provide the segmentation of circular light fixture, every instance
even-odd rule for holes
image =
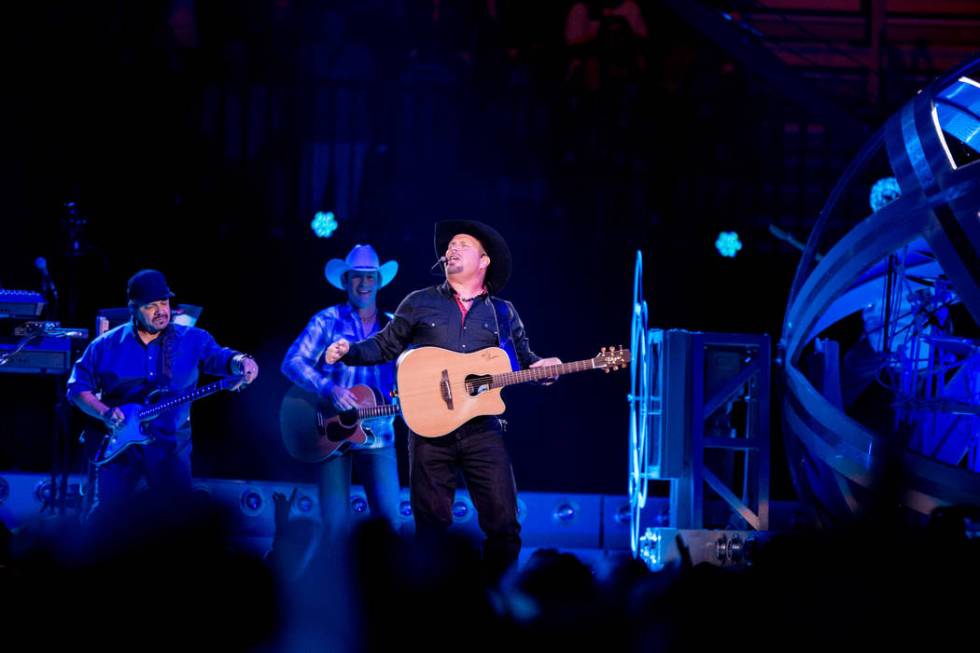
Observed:
[[[33,493],[36,501],[43,504],[47,504],[52,500],[54,495],[53,486],[50,480],[43,480],[36,485]]]
[[[304,494],[299,496],[296,501],[295,505],[297,510],[302,513],[307,513],[311,512],[314,506],[314,500],[309,496]]]
[[[465,518],[469,513],[469,509],[465,502],[460,501],[456,501],[453,505],[452,509],[452,513],[455,520],[460,520]]]
[[[553,519],[561,523],[568,523],[575,519],[577,511],[577,507],[569,502],[564,502],[555,507],[553,514]]]
[[[242,492],[240,499],[240,508],[244,514],[251,516],[257,516],[262,512],[265,502],[263,494],[257,489],[252,488],[248,488]]]
[[[363,496],[356,495],[351,498],[351,510],[356,514],[363,514],[368,512],[369,508],[367,501]]]

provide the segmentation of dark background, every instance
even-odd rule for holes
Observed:
[[[222,343],[256,355],[261,378],[246,394],[201,401],[195,408],[195,474],[213,477],[312,480],[312,470],[290,461],[279,443],[277,410],[288,383],[278,370],[282,355],[313,313],[344,298],[323,280],[323,264],[366,241],[401,266],[397,278],[378,295],[381,307],[393,311],[405,293],[433,282],[432,222],[446,218],[475,218],[491,223],[507,237],[514,254],[514,276],[503,295],[516,304],[538,354],[570,361],[593,356],[603,344],[628,344],[635,253],[642,250],[651,326],[777,335],[799,252],[767,233],[774,224],[803,241],[831,187],[869,131],[939,72],[965,57],[977,41],[977,10],[968,3],[839,3],[687,3],[708,13],[698,18],[671,2],[640,2],[650,36],[577,48],[566,45],[562,30],[572,2],[470,2],[278,0],[48,3],[22,3],[8,13],[4,78],[2,247],[0,287],[38,288],[34,257],[45,256],[62,297],[55,317],[67,325],[93,328],[97,308],[124,305],[126,279],[139,267],[161,268],[180,301],[205,307],[200,323]],[[506,390],[509,444],[519,485],[524,490],[624,493],[627,485],[627,373],[570,376],[551,388],[525,387]],[[50,466],[51,410],[63,380],[0,374],[0,466],[43,471]],[[340,227],[328,240],[315,237],[309,225],[317,210],[334,210]],[[738,231],[743,247],[736,258],[719,257],[713,243],[721,230]],[[775,499],[791,494],[780,451],[776,420]],[[78,234],[68,230],[68,201],[87,222]],[[599,78],[584,76],[574,61],[599,64]]]

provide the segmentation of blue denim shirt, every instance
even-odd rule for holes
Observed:
[[[353,343],[376,334],[390,319],[387,315],[379,312],[377,321],[369,332],[365,332],[356,310],[348,303],[328,307],[314,315],[305,328],[286,353],[281,368],[282,373],[295,384],[330,401],[330,390],[337,384],[346,387],[361,384],[374,388],[388,401],[394,386],[394,364],[372,366],[357,366],[339,362],[328,366],[323,355],[327,347],[341,337]],[[364,421],[376,438],[354,448],[363,449],[390,446],[394,443],[393,419],[388,417]]]
[[[174,348],[170,380],[163,379],[163,335],[146,344],[139,338],[133,323],[129,322],[111,329],[91,342],[75,364],[67,384],[67,396],[73,402],[83,390],[100,394],[101,401],[110,406],[141,402],[149,392],[158,389],[170,392],[182,392],[196,386],[200,372],[221,376],[229,375],[231,359],[240,352],[220,346],[210,334],[202,329],[173,324],[168,327]],[[190,438],[190,403],[172,410],[149,423],[152,432],[159,437]]]

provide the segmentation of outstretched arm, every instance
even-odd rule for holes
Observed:
[[[520,364],[524,368],[529,368],[560,365],[562,361],[558,357],[541,358],[530,349],[528,338],[522,322],[515,308],[512,303],[507,302],[507,307],[510,313],[511,335]],[[552,383],[556,378],[542,384],[546,385]]]
[[[394,360],[407,348],[411,341],[412,333],[416,319],[415,299],[416,293],[412,293],[403,300],[396,311],[394,318],[379,332],[371,337],[356,343],[344,341],[332,350],[328,350],[328,363],[333,356],[349,365],[374,365]]]

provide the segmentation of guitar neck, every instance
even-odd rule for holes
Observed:
[[[530,368],[514,372],[492,375],[490,387],[494,388],[551,378],[566,374],[596,369],[595,363],[593,359],[584,360],[556,365]]]
[[[387,416],[395,415],[399,413],[400,409],[399,405],[389,404],[383,404],[365,408],[357,408],[358,419],[366,419]]]
[[[144,420],[151,418],[162,412],[199,399],[206,397],[222,390],[228,387],[228,379],[223,379],[180,394],[161,402],[152,405],[142,409],[137,415],[139,419]]]

